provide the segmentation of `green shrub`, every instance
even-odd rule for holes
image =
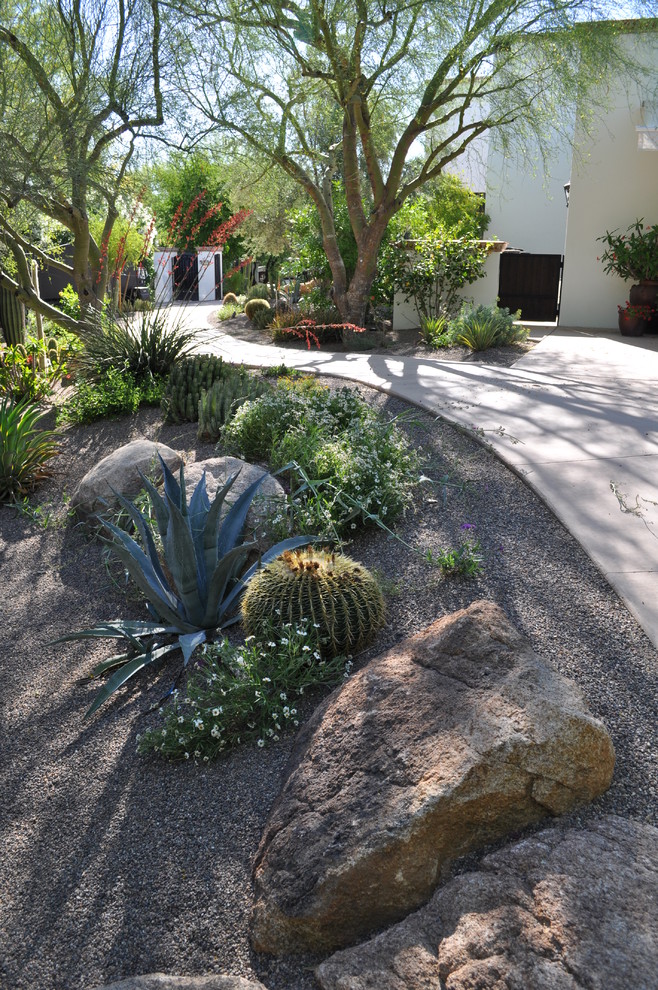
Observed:
[[[220,321],[223,322],[238,315],[243,312],[243,307],[238,303],[234,304],[230,303],[221,306],[217,312],[217,316]]]
[[[250,301],[254,299],[269,300],[270,294],[269,288],[266,284],[256,283],[250,287],[247,293],[247,301]]]
[[[451,325],[449,320],[446,315],[440,315],[438,316],[421,319],[421,336],[424,342],[430,347],[436,349],[451,346],[454,342],[451,330]]]
[[[259,298],[254,298],[249,300],[245,303],[244,312],[248,319],[252,319],[257,310],[263,310],[270,311],[269,301]]]
[[[198,435],[200,439],[216,441],[220,438],[221,430],[244,402],[261,396],[269,387],[265,381],[252,375],[244,368],[224,364],[224,374],[207,390],[202,391],[198,404]]]
[[[140,384],[132,374],[110,367],[93,382],[83,379],[77,381],[74,395],[63,404],[58,411],[58,422],[66,422],[78,424],[90,423],[98,419],[134,413],[140,405],[159,405],[164,391],[164,380],[160,378],[153,378]]]
[[[479,351],[495,346],[507,346],[526,339],[529,331],[514,322],[520,318],[520,310],[513,314],[506,308],[499,308],[495,305],[489,306],[482,305],[470,310],[464,310],[451,326],[451,335],[456,342],[463,343],[472,350]]]
[[[238,305],[238,298],[233,292],[229,292],[224,295],[222,302],[223,306]]]
[[[301,623],[287,626],[277,632],[271,631],[261,640],[251,640],[243,646],[233,646],[226,640],[206,647],[201,663],[189,676],[186,697],[176,693],[172,705],[164,710],[164,727],[148,728],[138,741],[138,753],[155,751],[172,760],[195,758],[206,762],[240,744],[255,742],[260,748],[278,739],[283,732],[299,725],[296,700],[312,689],[334,686],[349,674],[351,662],[339,657],[328,661],[322,658],[312,629]]]
[[[87,714],[92,714],[119,688],[143,668],[175,650],[181,650],[186,665],[196,649],[234,621],[232,615],[247,584],[259,567],[286,550],[295,548],[307,540],[303,537],[286,540],[269,550],[247,569],[247,559],[255,544],[240,543],[249,507],[265,475],[249,486],[221,518],[226,498],[239,473],[230,476],[211,504],[208,499],[204,474],[198,483],[188,505],[183,465],[177,481],[161,457],[165,497],[142,474],[142,481],[151,501],[161,545],[162,561],[156,545],[155,534],[149,521],[130,500],[118,495],[117,500],[133,519],[141,538],[142,546],[108,520],[101,519],[102,524],[112,537],[111,548],[147,599],[149,614],[154,621],[138,622],[119,620],[61,637],[56,643],[93,637],[123,640],[128,652],[113,656],[95,667],[91,676],[97,677],[111,670],[116,670],[96,697]]]
[[[252,580],[241,604],[243,627],[249,635],[262,635],[269,627],[288,622],[293,624],[305,620],[318,632],[323,656],[334,656],[358,651],[370,643],[385,622],[385,605],[378,583],[368,570],[347,556],[309,547],[286,552],[261,569]]]
[[[13,397],[16,401],[25,397],[31,400],[43,399],[50,394],[52,387],[66,372],[66,361],[67,351],[60,349],[54,339],[46,342],[28,339],[27,344],[7,347],[0,346],[0,393]],[[43,371],[39,370],[42,361],[45,367]]]
[[[162,407],[166,421],[175,423],[186,422],[197,422],[199,414],[199,401],[204,391],[210,389],[213,384],[229,374],[232,366],[224,363],[221,356],[205,354],[186,357],[175,364],[168,377],[162,401]]]
[[[269,308],[258,308],[252,314],[251,321],[254,328],[261,331],[266,329],[271,323],[273,317],[274,311],[268,307]]]
[[[37,430],[37,424],[47,413],[26,398],[16,402],[6,394],[0,401],[0,501],[6,501],[26,494],[42,479],[50,474],[44,464],[58,453],[57,434],[51,430]]]
[[[321,386],[312,377],[299,380],[279,379],[272,391],[255,400],[244,403],[222,432],[221,441],[226,450],[250,461],[264,461],[277,470],[294,460],[313,482],[312,487],[297,478],[299,490],[293,503],[296,528],[303,530],[312,524],[312,529],[322,534],[348,530],[377,516],[388,522],[396,517],[409,503],[418,468],[418,460],[396,423],[379,415],[353,390],[347,388],[331,391]]]
[[[78,294],[72,284],[69,283],[65,288],[60,291],[58,307],[64,314],[74,320],[80,320],[81,315],[81,311]]]

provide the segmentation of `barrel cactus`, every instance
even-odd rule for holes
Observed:
[[[256,635],[272,624],[297,623],[304,619],[316,625],[324,654],[331,656],[357,651],[368,644],[385,623],[385,607],[381,591],[373,575],[364,567],[345,555],[309,546],[285,552],[260,570],[251,581],[241,605],[243,625],[248,634]]]
[[[232,305],[236,306],[240,303],[237,297],[233,292],[229,292],[224,295],[222,301],[223,305]]]
[[[270,306],[268,300],[255,298],[249,300],[245,305],[244,312],[248,319],[252,320],[255,314],[259,310],[270,310]]]

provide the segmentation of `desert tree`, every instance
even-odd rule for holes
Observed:
[[[0,240],[5,248],[0,265],[0,284],[32,309],[74,329],[72,321],[40,299],[30,276],[30,259],[66,272],[79,295],[83,313],[101,305],[109,274],[104,251],[119,213],[118,198],[139,136],[163,123],[163,98],[161,78],[161,24],[158,0],[1,0],[0,13]],[[48,252],[41,236],[44,227],[65,228],[65,240],[72,245],[72,259],[66,261],[61,252]],[[92,209],[103,216],[100,237],[91,235],[90,220]],[[31,223],[19,222],[27,207]]]
[[[187,0],[177,16],[193,16],[195,27],[193,47],[178,46],[185,65],[188,99],[212,126],[239,137],[259,160],[269,159],[304,189],[319,213],[324,250],[332,273],[334,300],[345,320],[362,324],[377,265],[378,250],[389,222],[406,200],[486,134],[506,146],[519,149],[569,126],[588,86],[599,83],[607,71],[628,71],[628,59],[616,41],[628,25],[605,20],[606,6],[583,0],[234,0]],[[340,250],[334,220],[333,179],[340,177],[358,250],[353,272],[349,275]]]

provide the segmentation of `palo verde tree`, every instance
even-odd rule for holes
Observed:
[[[345,321],[362,323],[377,263],[378,248],[391,219],[413,193],[438,175],[483,134],[495,134],[502,144],[522,149],[529,140],[559,127],[567,107],[572,114],[587,85],[598,82],[613,63],[619,66],[624,56],[616,51],[616,34],[624,27],[598,20],[615,7],[586,0],[293,0],[191,0],[196,29],[193,48],[183,49],[190,101],[218,128],[238,136],[259,158],[268,157],[298,183],[313,201],[320,217],[323,245],[333,277],[334,299]],[[358,251],[353,272],[349,278],[335,231],[333,179],[340,178]],[[191,1],[187,0],[177,16],[189,15]]]
[[[30,258],[65,271],[78,292],[83,312],[101,305],[109,273],[104,250],[118,214],[117,200],[138,138],[147,128],[158,127],[163,121],[160,63],[161,35],[159,0],[2,0],[0,22],[0,238],[13,260],[13,265],[0,265],[0,283],[29,307],[75,330],[75,323],[39,299],[30,277]],[[52,226],[52,220],[67,230],[72,248],[71,263],[42,249],[38,219],[28,227],[16,223],[20,207],[27,204]],[[103,214],[100,237],[93,237],[89,227],[92,209]]]

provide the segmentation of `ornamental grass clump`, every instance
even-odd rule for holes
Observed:
[[[195,759],[207,762],[239,744],[254,743],[259,747],[278,741],[283,732],[299,725],[298,705],[302,696],[314,689],[333,687],[349,674],[352,664],[343,657],[325,658],[321,655],[315,629],[307,622],[284,625],[276,631],[271,629],[261,638],[249,637],[243,646],[231,645],[226,639],[206,646],[198,664],[189,674],[185,695],[176,691],[172,704],[161,711],[164,716],[164,726],[149,728],[138,740],[138,753],[155,752],[171,760]]]
[[[328,656],[356,652],[369,644],[385,623],[385,605],[379,585],[367,568],[345,555],[310,546],[285,552],[265,566],[254,578],[242,601],[241,609],[243,625],[247,633],[257,635],[269,626],[284,622],[297,623],[305,619],[317,630],[323,655]]]
[[[99,518],[100,523],[110,535],[108,543],[147,600],[147,609],[152,621],[116,620],[61,637],[55,643],[88,638],[110,638],[124,641],[126,652],[115,655],[97,665],[91,673],[94,678],[114,671],[86,713],[90,716],[118,689],[142,669],[173,651],[181,650],[185,668],[197,648],[216,637],[219,632],[238,620],[236,612],[242,594],[259,567],[283,552],[309,542],[308,536],[286,539],[262,555],[251,567],[247,567],[248,557],[257,545],[253,542],[240,542],[251,502],[266,476],[262,475],[243,492],[222,517],[226,499],[240,472],[231,475],[211,504],[206,493],[205,472],[196,486],[188,505],[183,465],[178,482],[160,456],[164,482],[164,496],[142,475],[142,481],[150,499],[162,551],[160,556],[151,524],[132,502],[115,492],[116,499],[135,524],[142,545],[109,520]]]

